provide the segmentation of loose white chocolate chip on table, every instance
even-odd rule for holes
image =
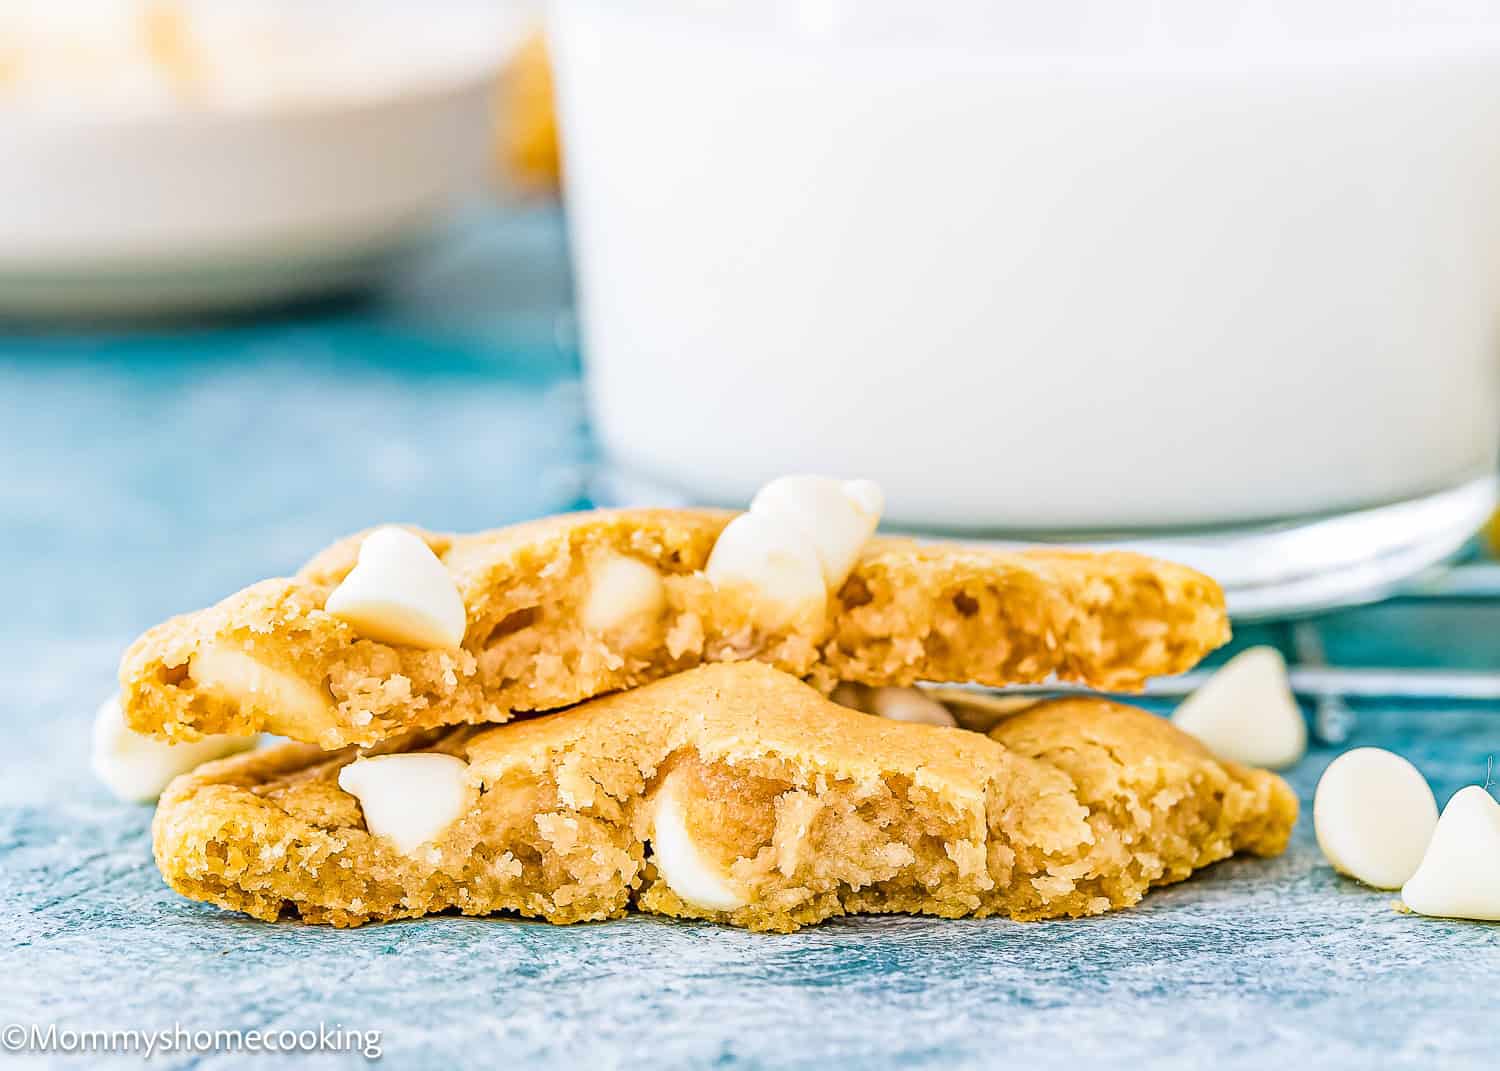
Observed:
[[[202,693],[221,695],[239,702],[277,711],[284,725],[304,724],[315,727],[324,717],[331,702],[329,697],[301,678],[273,669],[244,652],[221,644],[204,647],[190,657],[188,674]]]
[[[883,507],[883,495],[878,484],[867,480],[841,481],[827,477],[800,475],[778,478],[761,489],[750,504],[749,513],[781,518],[789,525],[801,531],[817,552],[828,591],[837,591],[847,578],[863,547],[876,530]]]
[[[1273,647],[1256,647],[1245,650],[1229,660],[1207,682],[1177,708],[1171,719],[1177,727],[1196,737],[1218,757],[1256,767],[1283,768],[1294,764],[1305,754],[1307,741],[1306,723],[1291,690],[1284,659]]]
[[[1401,898],[1410,909],[1422,915],[1492,921],[1500,921],[1500,804],[1483,788],[1474,784],[1457,792],[1444,808],[1426,852],[1415,874],[1402,887]]]
[[[461,645],[466,627],[466,610],[451,575],[424,541],[402,528],[384,527],[371,532],[361,543],[356,565],[324,604],[327,612],[349,623],[362,637],[385,643],[428,648],[453,648]]]
[[[718,867],[705,857],[694,842],[688,828],[683,803],[678,795],[679,783],[674,775],[669,775],[656,794],[651,845],[656,868],[669,888],[686,903],[709,911],[733,911],[748,904],[748,900]]]
[[[1404,758],[1384,749],[1365,747],[1344,752],[1327,767],[1317,786],[1314,802],[1314,826],[1319,847],[1334,869],[1378,889],[1398,889],[1417,871],[1438,823],[1438,808],[1431,789],[1418,770]]]
[[[882,686],[871,689],[869,700],[871,712],[885,719],[904,722],[953,727],[957,725],[954,715],[941,703],[931,698],[918,688],[907,687]]]
[[[412,855],[419,847],[436,839],[472,806],[478,795],[478,788],[470,781],[467,763],[454,756],[435,753],[410,753],[361,758],[341,769],[338,779],[339,787],[359,800],[368,832],[391,843],[401,854]]]
[[[258,741],[257,737],[213,735],[191,742],[170,742],[135,732],[126,725],[117,695],[102,703],[96,714],[92,732],[91,767],[95,775],[120,800],[144,802],[156,799],[170,781],[204,763],[252,748]]]
[[[589,587],[582,612],[582,621],[586,629],[595,632],[607,632],[631,621],[657,616],[665,606],[665,591],[662,579],[656,570],[637,559],[623,556],[612,556],[595,564],[590,570],[588,579]]]
[[[706,575],[715,586],[741,585],[753,589],[768,626],[777,627],[821,619],[826,609],[827,591],[818,555],[799,530],[776,517],[745,513],[732,520],[721,532],[705,567]]]

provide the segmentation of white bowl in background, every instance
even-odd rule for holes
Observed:
[[[221,311],[336,291],[369,282],[400,252],[424,236],[462,194],[481,188],[490,154],[495,75],[531,22],[524,6],[453,1],[419,7],[394,0],[310,0],[242,5],[200,3],[182,9],[218,33],[206,32],[189,86],[174,86],[131,53],[130,22],[142,5],[119,0],[70,8],[76,27],[50,26],[20,54],[32,57],[32,76],[0,86],[0,315],[57,318]],[[64,68],[75,51],[92,61],[86,80]],[[46,42],[64,42],[53,59]]]

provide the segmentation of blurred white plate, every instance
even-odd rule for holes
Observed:
[[[495,74],[530,25],[525,8],[503,3],[317,0],[260,5],[179,4],[171,14],[210,14],[218,20],[168,25],[169,36],[191,23],[200,41],[148,41],[148,48],[191,51],[173,76],[190,84],[166,86],[131,55],[141,0],[103,0],[69,7],[71,24],[13,51],[10,84],[0,83],[0,316],[65,318],[220,311],[342,290],[371,281],[396,253],[416,243],[463,193],[476,190],[488,170]],[[123,32],[126,48],[109,51]],[[81,70],[56,72],[67,61]]]

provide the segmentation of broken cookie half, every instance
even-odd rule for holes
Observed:
[[[1054,700],[1006,719],[988,736],[956,728],[885,720],[838,706],[788,674],[759,663],[708,666],[555,714],[494,727],[431,731],[360,754],[293,744],[209,764],[173,783],[161,801],[152,832],[157,865],[172,887],[187,896],[270,920],[286,915],[341,926],[448,911],[474,915],[510,912],[560,923],[616,917],[630,910],[707,919],[763,930],[789,930],[850,912],[1009,917],[1022,920],[1089,915],[1136,903],[1151,886],[1174,882],[1239,851],[1271,856],[1284,849],[1298,809],[1293,792],[1273,774],[1218,761],[1191,738],[1144,711],[1094,699]]]
[[[918,680],[998,685],[1059,679],[1111,690],[1135,689],[1148,677],[1184,671],[1229,637],[1222,595],[1215,582],[1189,569],[1127,553],[1011,552],[872,536],[880,504],[875,485],[799,477],[769,485],[746,514],[712,511],[600,511],[561,516],[477,535],[451,536],[388,528],[346,540],[319,555],[293,578],[263,581],[213,606],[152,628],[128,649],[121,666],[122,705],[131,728],[172,738],[268,731],[328,748],[372,744],[409,730],[507,720],[516,712],[557,709],[609,692],[636,687],[706,663],[758,660],[808,680],[825,692],[842,680],[872,686],[906,685]]]

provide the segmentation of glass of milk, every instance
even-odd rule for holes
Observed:
[[[592,411],[617,499],[743,504],[765,479],[797,470],[872,477],[885,485],[893,527],[968,538],[1138,546],[1207,568],[1224,582],[1241,617],[1370,599],[1457,551],[1494,505],[1500,424],[1500,8],[1490,3],[1342,0],[829,0],[794,2],[557,0],[551,13],[564,125],[569,205]]]

